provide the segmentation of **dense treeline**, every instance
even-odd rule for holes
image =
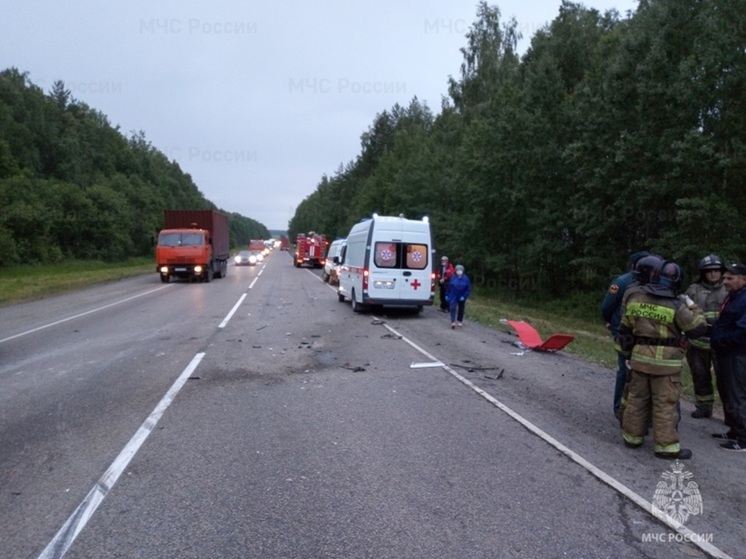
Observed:
[[[699,257],[713,250],[729,260],[746,257],[744,243],[746,205],[746,2],[742,0],[641,0],[637,10],[623,19],[616,11],[604,13],[564,0],[557,18],[533,36],[526,54],[517,55],[517,21],[501,22],[499,8],[481,2],[476,21],[467,33],[459,79],[451,78],[439,115],[414,99],[408,107],[396,106],[379,114],[361,138],[362,150],[355,160],[322,178],[315,191],[302,202],[290,223],[291,234],[311,229],[343,237],[353,223],[373,212],[411,217],[430,216],[439,251],[465,264],[479,283],[554,296],[600,286],[624,267],[629,252],[645,248],[677,260],[691,273]]]
[[[188,174],[145,140],[143,132],[127,138],[110,125],[105,115],[72,97],[61,81],[55,83],[52,91],[47,94],[31,83],[27,75],[15,69],[0,71],[0,208],[0,266],[18,263],[49,263],[71,258],[115,260],[152,254],[155,235],[162,226],[163,209],[217,209],[198,189]],[[249,218],[230,213],[232,246],[243,244],[251,238],[265,238],[269,235],[265,226]]]

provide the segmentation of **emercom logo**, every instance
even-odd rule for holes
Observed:
[[[698,485],[693,479],[693,474],[685,468],[681,462],[677,460],[671,465],[670,470],[664,471],[661,476],[662,480],[657,483],[652,503],[652,514],[667,523],[681,528],[693,516],[701,515],[704,510],[702,497]],[[651,532],[642,534],[642,542],[712,542],[714,534],[696,534],[686,529],[681,532]]]

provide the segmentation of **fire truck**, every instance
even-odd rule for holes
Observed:
[[[294,255],[294,266],[299,267],[306,265],[315,268],[320,268],[324,266],[325,262],[326,249],[328,244],[325,235],[320,235],[312,231],[307,234],[298,234],[296,240],[296,247]]]

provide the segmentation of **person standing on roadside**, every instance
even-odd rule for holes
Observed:
[[[449,309],[446,298],[449,282],[455,271],[453,266],[450,262],[448,257],[444,255],[441,258],[441,262],[438,274],[440,303],[440,312],[447,312]]]
[[[623,302],[622,317],[619,333],[619,343],[629,360],[629,379],[627,385],[627,399],[622,420],[623,439],[625,446],[635,449],[643,445],[646,433],[651,422],[655,446],[655,456],[664,459],[690,459],[692,451],[680,447],[678,428],[681,387],[681,371],[685,355],[682,345],[682,337],[694,338],[706,335],[708,327],[701,310],[691,301],[678,299],[677,292],[681,289],[683,277],[681,269],[675,262],[667,261],[653,275],[650,282],[637,289],[630,289]]]
[[[451,329],[463,326],[463,321],[466,301],[470,295],[471,291],[471,283],[469,278],[464,272],[464,266],[459,264],[455,268],[455,275],[450,279],[446,298],[450,306]]]
[[[718,317],[713,326],[710,339],[716,362],[715,369],[718,389],[723,402],[725,422],[729,429],[726,433],[716,433],[711,436],[725,441],[719,446],[730,451],[746,452],[746,264],[739,263],[726,267],[723,280],[727,294]]]
[[[723,274],[725,267],[722,259],[713,253],[702,258],[699,263],[700,279],[688,287],[685,293],[701,309],[708,324],[712,325],[718,317],[719,311],[727,294],[723,281]],[[687,354],[687,360],[692,378],[696,400],[696,408],[691,415],[695,419],[711,417],[714,403],[713,377],[712,373],[713,361],[709,337],[690,339]]]
[[[608,289],[601,306],[601,315],[614,340],[615,350],[617,354],[617,367],[613,400],[613,414],[618,416],[627,376],[626,359],[619,346],[618,337],[621,318],[621,310],[624,293],[634,279],[633,270],[638,261],[645,257],[651,255],[646,251],[639,251],[630,255],[629,260],[630,270],[614,279]]]

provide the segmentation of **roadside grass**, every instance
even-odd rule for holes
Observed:
[[[42,298],[49,295],[62,293],[100,283],[132,277],[154,271],[155,267],[151,258],[135,258],[123,262],[109,263],[97,261],[70,261],[52,265],[23,265],[0,268],[0,305],[4,305]]]
[[[600,317],[600,305],[603,293],[594,298],[594,294],[578,294],[559,301],[530,301],[511,298],[502,298],[495,294],[476,292],[470,297],[466,310],[467,318],[500,331],[515,333],[511,327],[500,323],[500,319],[528,321],[544,339],[553,334],[558,333],[573,335],[574,339],[563,351],[573,354],[584,360],[610,369],[609,374],[609,390],[611,395],[613,389],[617,358],[613,342]],[[687,400],[694,401],[693,383],[686,361],[682,373],[682,394]]]

